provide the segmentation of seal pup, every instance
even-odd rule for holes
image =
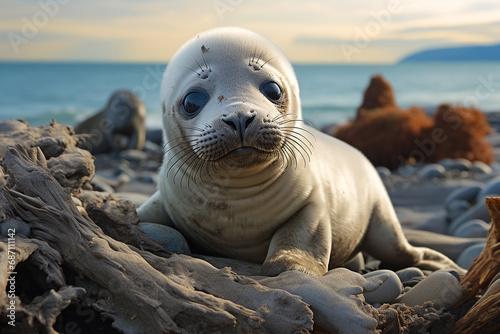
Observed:
[[[262,263],[262,274],[272,276],[288,270],[297,270],[316,275],[323,275],[328,269],[344,265],[361,250],[394,267],[415,266],[425,269],[460,268],[447,257],[431,249],[412,247],[405,238],[386,190],[374,167],[359,151],[343,142],[307,126],[302,120],[298,83],[291,64],[280,50],[260,35],[243,29],[225,27],[204,32],[186,43],[171,59],[164,74],[161,91],[165,150],[164,160],[159,174],[158,191],[137,210],[141,221],[165,224],[177,229],[193,244],[208,252],[222,256]]]
[[[94,154],[114,152],[116,153],[125,149],[133,149],[142,150],[146,139],[146,129],[145,125],[146,109],[142,101],[132,92],[125,90],[119,90],[112,94],[103,110],[83,121],[75,127],[75,133],[87,133],[92,135],[87,143],[90,152]]]

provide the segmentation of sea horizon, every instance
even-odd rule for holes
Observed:
[[[475,106],[485,112],[500,112],[500,62],[407,62],[392,64],[353,64],[293,63],[299,83],[304,118],[319,128],[332,124],[344,123],[354,117],[357,107],[361,104],[364,92],[372,75],[381,74],[393,87],[397,104],[404,109],[416,105],[430,112],[441,103],[448,103]],[[163,72],[168,62],[51,61],[2,61],[0,63],[0,91],[5,92],[0,104],[0,120],[12,118],[24,118],[32,125],[46,125],[53,117],[60,123],[74,126],[79,122],[102,109],[113,92],[119,89],[129,89],[143,100],[148,111],[146,123],[147,127],[160,127],[161,113],[159,90]]]

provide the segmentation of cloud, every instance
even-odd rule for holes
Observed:
[[[370,37],[370,44],[357,55],[355,61],[372,62],[394,62],[409,51],[436,45],[454,45],[458,43],[493,43],[499,40],[500,26],[497,15],[500,5],[492,2],[467,0],[456,2],[449,1],[371,0],[346,1],[330,0],[289,1],[281,0],[212,0],[208,1],[190,0],[92,0],[80,1],[70,0],[59,8],[46,24],[39,26],[37,34],[29,38],[29,43],[19,45],[19,53],[15,53],[6,35],[14,33],[22,36],[25,21],[34,22],[34,16],[44,9],[39,4],[50,0],[33,1],[0,0],[0,59],[72,59],[132,61],[167,61],[185,41],[201,31],[215,27],[233,25],[254,30],[276,43],[295,62],[341,62],[345,60],[337,45],[344,43],[352,43],[358,30],[362,31],[375,20],[377,14],[388,10],[390,2],[400,2],[402,10],[390,16],[390,22],[375,36]]]

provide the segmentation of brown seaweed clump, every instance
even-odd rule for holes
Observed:
[[[408,109],[402,109],[390,103],[390,99],[385,97],[393,95],[386,92],[391,87],[384,82],[374,77],[365,94],[365,99],[359,109],[357,118],[353,121],[338,127],[332,134],[363,152],[374,165],[396,169],[402,165],[426,162],[436,162],[445,158],[463,158],[473,161],[481,161],[490,164],[493,160],[493,151],[485,136],[491,132],[490,126],[484,114],[478,109],[473,107],[469,108],[457,105],[443,104],[438,107],[433,117],[428,116],[420,107],[412,107]],[[379,101],[386,100],[388,104],[367,111],[366,106],[376,105],[369,101],[374,101],[373,92],[379,92],[384,96]],[[378,88],[372,86],[378,82]],[[368,90],[373,93],[367,94]]]

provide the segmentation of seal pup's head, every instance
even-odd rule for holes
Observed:
[[[253,32],[238,28],[219,28],[202,33],[189,41],[174,55],[167,67],[162,82],[161,95],[166,156],[163,166],[172,174],[193,177],[221,169],[245,174],[264,169],[272,165],[282,169],[309,159],[311,142],[307,137],[307,130],[301,128],[301,113],[298,83],[291,64],[279,49],[263,37]],[[178,173],[183,167],[185,171]]]

